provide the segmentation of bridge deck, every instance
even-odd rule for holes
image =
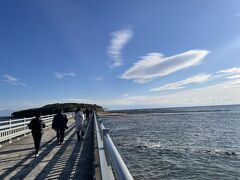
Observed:
[[[0,151],[0,179],[68,179],[92,179],[93,161],[93,121],[91,120],[89,124],[88,131],[85,140],[81,143],[77,142],[77,138],[75,134],[75,126],[71,118],[68,124],[69,128],[66,132],[65,139],[63,145],[57,145],[56,143],[55,132],[51,128],[47,128],[42,138],[40,154],[38,157],[34,157],[34,149],[33,140],[31,134],[27,137],[23,139],[1,148]]]

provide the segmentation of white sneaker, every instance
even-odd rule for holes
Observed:
[[[38,157],[39,155],[39,153],[35,154],[35,157]]]

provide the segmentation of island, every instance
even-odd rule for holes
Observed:
[[[41,113],[39,114],[44,115],[54,114],[56,113],[58,109],[62,109],[64,113],[65,112],[75,112],[78,106],[83,112],[87,107],[90,111],[91,110],[98,112],[103,112],[104,110],[105,109],[101,106],[94,104],[75,103],[56,103],[54,104],[49,104],[39,108],[35,108],[18,111],[12,113],[11,116],[14,118],[24,118],[31,117],[35,116],[36,113]]]

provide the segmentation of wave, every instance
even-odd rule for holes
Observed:
[[[240,154],[240,152],[234,151],[229,151],[221,150],[215,149],[217,150],[207,150],[204,152],[211,154],[221,155],[234,156],[239,156]]]
[[[218,149],[210,150],[206,148],[200,148],[188,147],[170,146],[165,146],[160,143],[161,142],[154,143],[156,142],[145,142],[143,143],[125,144],[123,144],[117,143],[117,146],[119,146],[127,150],[128,151],[141,151],[139,152],[146,151],[158,151],[175,153],[179,153],[188,154],[192,153],[197,154],[202,154],[227,156],[236,157],[240,157],[240,151],[234,151],[230,150]]]

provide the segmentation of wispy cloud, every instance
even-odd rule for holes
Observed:
[[[228,76],[225,78],[229,79],[240,79],[240,74],[236,74],[238,75]]]
[[[182,89],[187,85],[192,84],[196,84],[205,82],[209,80],[211,76],[210,74],[206,74],[202,73],[203,74],[199,74],[183,80],[181,81],[176,82],[167,84],[156,88],[150,89],[150,91],[162,91],[173,90]]]
[[[138,83],[145,83],[157,78],[169,75],[170,74],[188,67],[194,66],[199,64],[209,52],[210,51],[204,50],[191,50],[181,54],[173,55],[175,56],[165,57],[163,55],[159,53],[151,53],[143,57],[137,62],[121,76],[122,79],[131,80]]]
[[[235,15],[236,18],[240,18],[240,12],[237,12]]]
[[[225,69],[218,71],[216,77],[225,77],[227,79],[239,79],[240,77],[240,68],[236,67],[233,68]]]
[[[217,81],[213,81],[215,78],[215,74],[218,74],[220,71],[215,72],[217,73],[212,73],[212,75],[204,73],[196,75],[181,81],[175,83],[175,87],[182,87],[188,85],[192,83],[203,83],[206,81],[211,80],[212,84],[208,84],[204,87],[197,88],[191,89],[186,89],[182,91],[173,91],[169,94],[159,95],[140,95],[130,96],[126,91],[121,97],[109,99],[95,99],[73,98],[57,99],[51,102],[78,102],[93,103],[98,104],[111,109],[128,108],[135,108],[158,107],[181,106],[209,105],[230,104],[235,104],[240,103],[240,79],[227,79],[224,77],[216,77]],[[233,75],[238,72],[237,67],[236,68],[226,69],[220,72],[230,73]],[[49,104],[49,99],[47,101]]]
[[[100,81],[104,79],[102,78],[104,77],[100,76],[95,79],[98,81]]]
[[[217,72],[218,73],[228,75],[239,74],[240,72],[240,68],[234,67],[235,68],[224,69]]]
[[[62,79],[68,76],[70,77],[74,77],[77,75],[73,72],[65,73],[60,73],[56,72],[58,73],[54,73],[54,76],[59,79]]]
[[[148,95],[132,96],[122,97],[117,99],[101,100],[102,101],[97,100],[97,103],[104,105],[106,107],[115,107],[119,108],[136,107],[161,107],[180,106],[184,106],[207,105],[231,104],[239,104],[240,95],[239,90],[240,92],[240,82],[234,81],[236,82],[226,82],[213,85],[184,91],[176,92],[166,95]]]
[[[230,81],[224,84],[223,88],[235,88],[240,87],[240,79],[235,79],[237,80]]]
[[[26,84],[20,81],[16,78],[11,75],[7,74],[6,75],[2,75],[3,78],[2,81],[9,84],[16,86],[26,86]]]
[[[210,80],[218,80],[216,81],[212,81],[212,84],[226,83],[224,84],[224,88],[231,88],[240,86],[240,68],[238,67],[232,67],[234,68],[224,69],[220,70],[212,74],[210,74],[202,73],[186,79],[177,82],[166,84],[162,86],[155,88],[150,89],[150,91],[167,91],[172,90],[183,89],[186,85],[193,84],[203,83]]]
[[[112,58],[113,62],[110,67],[118,67],[122,65],[122,52],[121,52],[124,47],[129,41],[132,37],[133,36],[133,32],[129,29],[124,29],[111,33],[111,37],[110,44],[107,51],[108,55]]]

